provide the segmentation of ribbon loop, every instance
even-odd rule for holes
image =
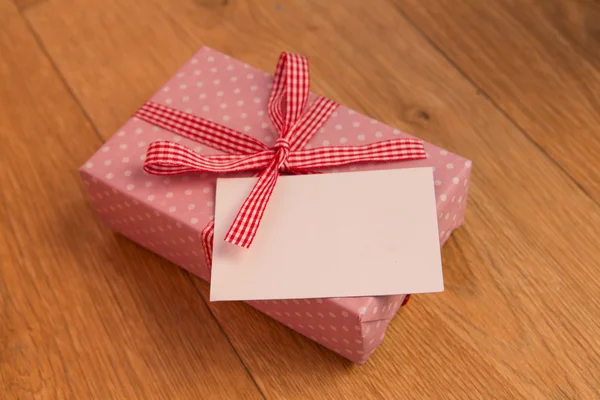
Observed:
[[[286,52],[282,52],[276,66],[272,90],[269,98],[268,109],[270,118],[273,124],[282,137],[286,137],[288,133],[297,122],[305,108],[308,100],[309,90],[309,77],[308,62],[306,58],[302,56]]]
[[[225,238],[228,242],[245,247],[250,247],[277,181],[281,169],[297,174],[312,173],[312,169],[346,165],[354,163],[414,160],[426,158],[423,143],[417,139],[398,139],[383,141],[363,146],[321,147],[303,150],[306,145],[336,109],[337,103],[320,96],[307,107],[309,94],[309,72],[307,58],[283,51],[277,64],[268,104],[268,113],[272,123],[279,135],[274,145],[270,148],[259,141],[238,131],[198,117],[148,101],[134,116],[189,139],[222,151],[224,155],[203,156],[181,144],[163,141],[154,142],[149,146],[144,166],[146,172],[158,175],[169,175],[192,172],[227,173],[245,171],[259,171],[258,179],[239,211]],[[214,225],[211,220],[203,232],[203,240],[209,266],[211,262],[213,231]]]

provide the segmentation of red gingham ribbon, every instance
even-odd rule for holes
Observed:
[[[365,162],[383,162],[424,159],[426,155],[422,142],[417,139],[394,139],[361,146],[338,146],[303,149],[311,138],[330,116],[338,105],[334,101],[320,96],[307,108],[309,92],[309,74],[307,58],[283,51],[277,65],[268,105],[268,113],[273,125],[280,134],[273,147],[269,147],[257,140],[240,132],[205,119],[148,101],[136,112],[135,116],[157,126],[221,151],[224,155],[203,156],[180,144],[166,141],[152,142],[148,149],[144,166],[146,172],[157,175],[171,175],[189,172],[227,173],[243,171],[260,171],[257,181],[238,213],[225,238],[228,242],[245,247],[250,247],[278,178],[280,171],[298,174],[311,173],[312,169],[330,167]],[[203,241],[208,262],[210,266],[214,225],[212,220],[203,231]]]

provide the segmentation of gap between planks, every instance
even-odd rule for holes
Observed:
[[[55,61],[46,48],[40,37],[31,24],[24,12],[29,9],[45,2],[49,0],[15,0],[15,4],[21,17],[40,50],[49,63],[70,96],[77,105],[84,118],[92,128],[95,135],[101,143],[105,143],[105,139],[101,136],[97,127],[75,93],[58,67]],[[193,281],[194,277],[189,272],[184,271],[188,278],[187,280],[193,288],[196,295],[201,301],[205,303],[210,314],[217,324],[221,332],[224,336],[248,375],[263,398],[267,399],[263,389],[258,383],[255,376],[251,372],[246,363],[239,353],[238,349],[234,346],[231,339],[223,327],[221,323],[216,317],[212,309],[200,292],[198,288]],[[9,219],[9,225],[14,237],[16,233],[12,220]],[[0,197],[3,206],[6,202],[4,196]]]

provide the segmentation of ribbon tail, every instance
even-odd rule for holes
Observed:
[[[214,220],[210,220],[209,222],[203,230],[201,236],[202,244],[205,256],[205,261],[207,266],[210,274],[212,267],[213,242],[214,238]]]
[[[278,178],[277,160],[274,158],[267,168],[260,174],[257,182],[241,207],[235,219],[225,237],[225,241],[242,247],[249,248],[253,241]]]
[[[404,307],[408,302],[410,300],[411,294],[406,294],[402,302],[401,307]]]

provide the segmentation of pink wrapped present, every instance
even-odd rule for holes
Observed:
[[[166,125],[144,118],[133,117],[81,167],[80,172],[92,203],[102,220],[114,230],[204,279],[210,281],[209,249],[203,232],[213,219],[216,174],[196,173],[162,176],[148,174],[143,168],[149,143],[165,140],[181,144],[201,155],[219,155],[220,151],[176,129],[164,129]],[[200,50],[150,99],[150,103],[223,125],[252,137],[269,146],[275,145],[278,135],[269,118],[267,107],[273,76],[206,47]],[[391,296],[253,301],[248,303],[273,318],[328,348],[359,364],[364,363],[383,340],[387,326],[406,300],[406,295]],[[472,162],[427,143],[423,144],[429,157],[420,160],[357,164],[327,168],[324,172],[421,167],[434,167],[440,237],[442,244],[463,221]],[[323,146],[358,146],[411,136],[340,105],[329,117],[304,148],[308,149]],[[312,94],[309,102],[317,98]]]

